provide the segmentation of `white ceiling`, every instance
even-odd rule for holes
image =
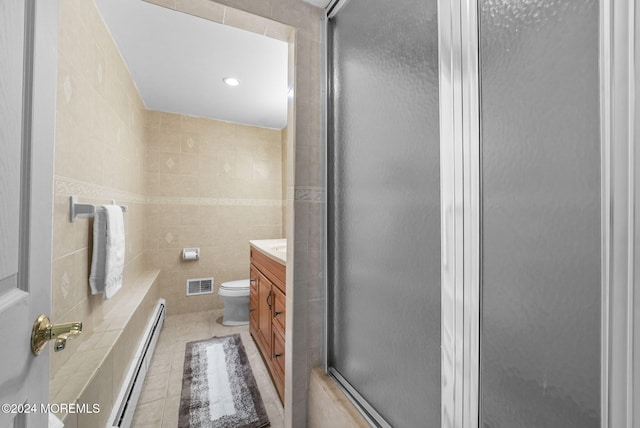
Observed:
[[[117,45],[145,104],[148,109],[196,116],[277,129],[283,129],[287,120],[287,67],[288,45],[284,42],[161,7],[139,0],[95,0],[99,10]],[[226,76],[236,77],[241,83],[236,87],[229,87],[221,81]]]

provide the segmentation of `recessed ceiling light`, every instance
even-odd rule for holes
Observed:
[[[237,79],[232,77],[226,77],[222,79],[224,83],[230,86],[234,87],[239,85],[240,83],[241,82]]]

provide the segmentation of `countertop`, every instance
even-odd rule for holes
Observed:
[[[287,239],[268,239],[266,240],[250,240],[249,242],[250,246],[261,252],[266,255],[266,256],[283,265],[286,266],[287,248]]]

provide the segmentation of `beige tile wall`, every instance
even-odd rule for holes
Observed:
[[[123,289],[118,293],[125,293],[142,268],[144,245],[143,232],[144,210],[143,188],[144,142],[144,107],[127,69],[100,16],[91,0],[59,0],[59,53],[55,161],[53,286],[52,291],[52,321],[59,322],[82,320],[84,325],[82,338],[89,337],[94,327],[101,322],[113,303],[104,300],[102,295],[91,296],[88,282],[90,257],[92,249],[92,219],[79,219],[74,223],[69,223],[69,196],[77,195],[81,203],[100,204],[109,203],[113,197],[121,204],[129,204],[129,211],[124,214],[126,235],[126,263]],[[65,352],[52,353],[50,374],[52,379],[62,365],[72,356],[82,342],[81,338],[69,341]]]
[[[160,292],[167,301],[168,314],[181,314],[190,312],[223,308],[223,303],[217,295],[218,284],[226,281],[248,278],[249,260],[249,240],[278,238],[282,236],[282,131],[149,110],[146,115],[145,190],[149,203],[145,227],[145,245],[152,266],[161,269]],[[186,279],[215,277],[215,294],[186,296]],[[181,252],[184,247],[200,247],[200,261],[181,261]]]

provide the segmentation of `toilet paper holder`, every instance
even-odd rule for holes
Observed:
[[[182,259],[185,261],[194,261],[199,260],[200,254],[200,249],[198,248],[184,248],[182,252]]]

